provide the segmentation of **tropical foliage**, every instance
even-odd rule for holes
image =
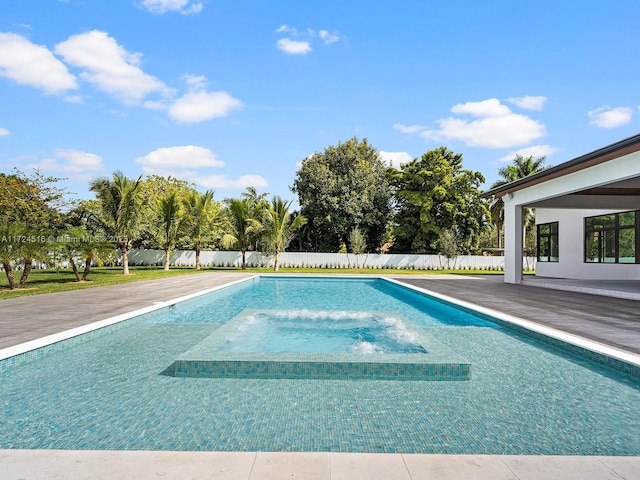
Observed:
[[[365,139],[361,141],[354,137],[303,159],[291,188],[298,197],[299,210],[293,210],[293,201],[276,196],[267,201],[268,194],[249,186],[239,197],[216,201],[212,189],[201,193],[193,183],[173,177],[154,175],[133,179],[116,170],[112,176],[94,179],[89,185],[96,198],[73,203],[66,201],[65,191],[55,186],[58,179],[44,176],[37,170],[30,176],[16,170],[9,174],[0,173],[0,264],[11,288],[24,286],[35,260],[56,268],[68,264],[77,281],[86,280],[93,265],[122,263],[122,273],[129,273],[128,253],[132,247],[164,250],[164,269],[169,270],[173,249],[195,250],[195,269],[201,269],[200,254],[203,249],[238,249],[242,254],[242,269],[247,269],[246,251],[256,250],[274,258],[274,269],[278,271],[280,254],[287,249],[361,254],[370,252],[439,253],[450,259],[460,254],[473,253],[490,243],[490,236],[502,230],[503,206],[499,200],[489,205],[479,197],[483,175],[463,168],[461,155],[442,147],[426,152],[422,156],[395,168],[385,164],[376,149]],[[491,187],[522,178],[544,168],[544,158],[516,156],[513,163],[498,170],[502,179]],[[16,280],[16,270],[22,273]]]
[[[516,181],[538,172],[544,170],[546,158],[544,156],[536,159],[531,156],[525,157],[517,153],[512,163],[499,169],[498,174],[502,178],[491,185],[491,189]],[[504,222],[504,203],[502,198],[495,198],[490,205],[490,217],[497,230],[497,240],[498,248],[502,248],[502,241]],[[531,209],[524,209],[523,214],[525,250],[526,248],[528,234],[533,228],[535,221],[534,211]]]
[[[231,199],[227,200],[229,224],[228,222],[229,233],[225,234],[222,239],[222,244],[227,248],[234,248],[240,250],[242,258],[242,270],[246,269],[246,251],[251,249],[255,245],[258,231],[260,230],[260,224],[257,218],[261,209],[251,198],[246,197],[242,199]]]
[[[0,174],[0,260],[10,288],[23,287],[31,271],[34,260],[45,258],[49,238],[56,228],[60,228],[62,216],[59,210],[64,204],[65,191],[56,186],[57,178],[44,176],[37,169],[30,177],[15,169],[12,174]],[[14,267],[21,263],[22,273],[18,282],[14,276]]]
[[[386,166],[381,159],[377,150],[365,139],[361,141],[354,137],[346,142],[327,147],[322,153],[315,153],[303,160],[291,190],[297,193],[302,215],[308,219],[308,224],[303,233],[302,249],[309,251],[336,252],[342,244],[347,242],[349,233],[357,226],[366,238],[367,244],[375,248],[381,245],[388,224],[391,219],[391,190],[386,175]]]
[[[438,253],[439,238],[447,228],[453,232],[461,253],[469,254],[475,251],[489,215],[486,202],[479,198],[480,186],[485,180],[481,173],[462,168],[462,154],[456,154],[443,147],[424,153],[422,157],[401,165],[399,170],[390,167],[388,175],[394,194],[395,212],[393,233],[395,240],[393,251],[423,253]]]
[[[263,208],[261,212],[261,221],[259,224],[258,229],[265,252],[274,256],[274,271],[278,271],[279,267],[279,254],[287,248],[295,233],[299,229],[307,222],[307,219],[301,215],[291,214],[290,209],[292,201],[285,201],[276,195],[270,203]]]
[[[179,202],[176,193],[173,192],[160,199],[157,205],[159,217],[159,221],[156,226],[156,234],[159,242],[165,253],[164,270],[169,270],[170,264],[170,254],[171,250],[175,245],[183,225],[181,215]]]
[[[195,266],[196,270],[200,270],[200,254],[203,246],[213,239],[213,233],[221,229],[220,209],[217,203],[213,201],[214,194],[213,190],[208,190],[203,193],[195,191],[189,192],[182,200],[182,204],[184,211],[184,216],[183,223],[185,232],[191,240],[191,245],[195,251]]]
[[[123,274],[129,275],[128,252],[134,239],[140,231],[140,213],[143,203],[139,188],[141,183],[141,176],[136,180],[132,180],[124,176],[122,172],[116,171],[111,178],[99,178],[91,182],[90,190],[94,192],[101,203],[101,208],[99,221],[104,230],[120,250],[122,255]]]

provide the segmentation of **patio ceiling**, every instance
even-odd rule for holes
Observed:
[[[632,178],[608,183],[565,194],[560,196],[529,203],[526,207],[551,208],[602,209],[614,209],[629,210],[640,209],[640,176]]]

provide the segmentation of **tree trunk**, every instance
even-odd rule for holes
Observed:
[[[123,271],[123,275],[128,275],[129,273],[128,252],[127,248],[122,246],[121,251],[122,255]]]
[[[80,277],[78,269],[73,257],[69,257],[69,262],[72,268],[72,270],[76,278],[76,281],[79,282],[81,281],[81,277]]]
[[[24,264],[24,269],[21,278],[20,277],[19,287],[22,289],[28,277],[32,268],[33,260],[33,258],[26,258]]]
[[[165,256],[164,269],[165,271],[169,271],[170,263],[170,250],[169,248],[165,248]]]
[[[87,256],[85,260],[85,265],[82,277],[82,281],[86,281],[88,275],[90,270],[91,264],[93,259],[92,256]]]
[[[13,269],[10,263],[11,262],[2,262],[8,282],[10,290],[11,289],[15,289],[16,285],[15,280],[13,274]]]
[[[279,269],[279,251],[276,251],[275,254],[274,266],[274,270],[276,273]]]
[[[245,270],[246,270],[246,250],[244,249],[241,250],[242,258],[242,269]]]
[[[196,247],[195,252],[195,268],[196,270],[200,270],[201,269],[200,260],[200,248],[198,247]]]

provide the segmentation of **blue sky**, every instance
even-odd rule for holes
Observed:
[[[385,160],[399,164],[442,145],[464,155],[464,167],[483,172],[489,185],[498,178],[497,171],[518,153],[548,156],[547,164],[557,164],[637,133],[640,129],[640,36],[637,32],[640,2],[620,0],[614,2],[500,1],[351,1],[145,0],[0,0],[0,171],[38,167],[48,175],[68,178],[65,184],[81,198],[93,198],[87,190],[88,180],[120,170],[132,178],[142,174],[170,174],[195,182],[201,190],[213,188],[216,200],[238,195],[247,185],[294,200],[289,188],[302,159],[350,137],[367,138]]]

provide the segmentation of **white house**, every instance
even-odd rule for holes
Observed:
[[[640,280],[640,135],[636,135],[525,178],[491,190],[482,195],[486,198],[503,198],[505,208],[505,283],[520,283],[522,279],[523,235],[523,208],[535,208],[537,231],[537,276],[558,278]]]

